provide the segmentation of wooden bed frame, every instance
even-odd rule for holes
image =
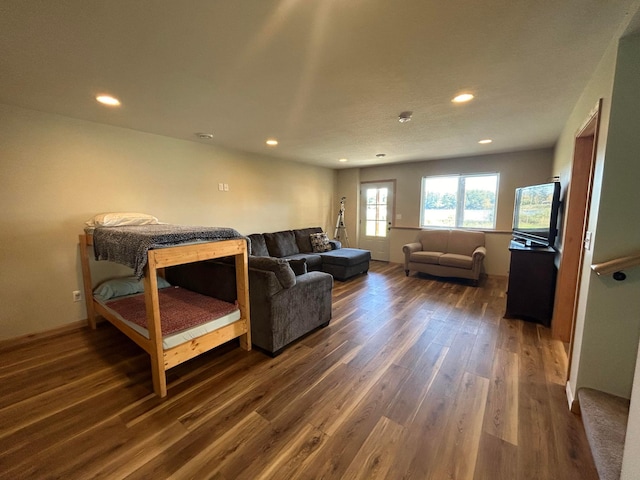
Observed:
[[[96,329],[96,315],[98,314],[110,322],[142,348],[150,355],[153,385],[155,393],[161,398],[167,396],[166,370],[203,353],[239,336],[241,349],[251,350],[251,337],[248,284],[248,264],[246,239],[223,240],[148,250],[148,261],[145,267],[144,286],[147,324],[150,338],[148,339],[123,322],[108,309],[94,299],[89,254],[93,244],[93,236],[89,234],[80,234],[79,239],[84,291],[89,325],[92,329]],[[237,299],[240,312],[240,319],[230,324],[169,349],[163,349],[157,281],[157,274],[167,267],[228,256],[235,256]]]

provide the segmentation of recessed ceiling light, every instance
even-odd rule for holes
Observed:
[[[383,153],[380,153],[376,154],[377,159],[378,158],[382,158],[386,156],[387,155]]]
[[[411,121],[412,117],[412,111],[405,111],[400,113],[398,119],[400,123],[405,123]]]
[[[348,161],[348,159],[346,158],[340,158],[338,161],[342,163],[344,163]]]
[[[492,143],[492,139],[484,139],[477,142],[480,144],[488,144]]]
[[[105,105],[112,106],[120,106],[120,102],[117,98],[107,95],[100,95],[96,97],[97,101]]]
[[[274,146],[278,145],[278,141],[274,139],[268,139],[266,142],[266,144],[270,146]]]
[[[195,134],[198,138],[203,139],[210,140],[208,139],[213,139],[213,134],[209,133],[208,133],[199,132]]]
[[[475,95],[468,93],[463,93],[458,95],[451,100],[454,103],[462,103],[467,102],[473,99]]]

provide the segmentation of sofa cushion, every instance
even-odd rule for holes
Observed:
[[[451,230],[447,253],[471,256],[476,248],[479,246],[484,246],[485,242],[485,236],[483,232],[470,231],[466,230]]]
[[[270,256],[280,258],[299,253],[299,249],[295,240],[295,236],[293,231],[289,230],[285,231],[270,233],[264,233],[263,236]]]
[[[322,265],[322,258],[320,254],[308,253],[299,253],[286,257],[286,259],[304,259],[306,262],[307,270],[310,271],[320,270]]]
[[[410,262],[429,264],[439,264],[439,259],[443,254],[443,252],[429,251],[418,251],[410,254]]]
[[[249,268],[269,271],[273,272],[283,288],[290,288],[296,284],[296,280],[295,275],[287,260],[278,258],[254,256],[249,256],[248,263]]]
[[[323,264],[326,265],[337,265],[346,267],[367,262],[371,259],[371,252],[367,250],[351,248],[344,248],[337,250],[333,250],[322,254]]]
[[[250,255],[259,256],[269,256],[269,252],[266,245],[264,237],[262,234],[252,234],[247,237],[250,239],[251,245]]]
[[[332,250],[332,248],[329,242],[328,236],[323,232],[319,233],[314,233],[310,234],[310,238],[312,247],[314,253],[318,253],[325,252]]]
[[[447,253],[439,256],[439,264],[443,266],[447,266],[466,269],[472,270],[473,260],[471,256],[455,254],[451,253]]]
[[[422,243],[422,250],[428,252],[448,252],[449,230],[424,230],[419,233],[416,242]]]
[[[318,227],[307,228],[294,230],[294,233],[299,252],[304,253],[308,253],[313,251],[311,242],[310,235],[314,233],[322,233],[322,228]]]
[[[306,258],[301,258],[299,259],[287,259],[292,270],[296,276],[302,275],[307,273]]]

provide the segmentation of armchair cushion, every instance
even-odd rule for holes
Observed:
[[[420,232],[419,241],[421,243],[423,251],[428,251],[445,252],[449,251],[448,246],[449,234],[449,230],[427,230]]]
[[[294,232],[290,230],[271,233],[265,233],[263,234],[270,257],[271,256],[280,258],[299,253],[299,249],[295,237]]]
[[[439,260],[443,253],[444,252],[419,251],[417,251],[410,254],[410,261],[413,262],[429,264],[439,264]]]
[[[261,234],[252,234],[248,236],[251,243],[250,255],[259,256],[269,256],[269,252],[263,235]]]
[[[445,253],[447,254],[442,254],[439,258],[439,264],[444,266],[448,266],[460,268],[471,269],[472,267],[472,257],[469,256],[450,253]]]
[[[287,260],[283,259],[267,257],[252,257],[249,257],[248,264],[249,268],[270,271],[274,273],[277,279],[283,288],[291,288],[296,282],[295,275]]]
[[[323,231],[321,227],[312,227],[308,228],[298,229],[294,230],[295,239],[300,253],[308,253],[313,252],[310,235],[314,233],[322,233]]]
[[[476,247],[484,245],[484,232],[455,230],[451,230],[448,247],[447,252],[463,255],[472,256]]]

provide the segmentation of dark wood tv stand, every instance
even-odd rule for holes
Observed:
[[[553,312],[557,269],[555,265],[555,249],[548,247],[528,247],[512,240],[509,247],[511,255],[505,318],[519,318],[540,323],[546,326],[550,326]]]

